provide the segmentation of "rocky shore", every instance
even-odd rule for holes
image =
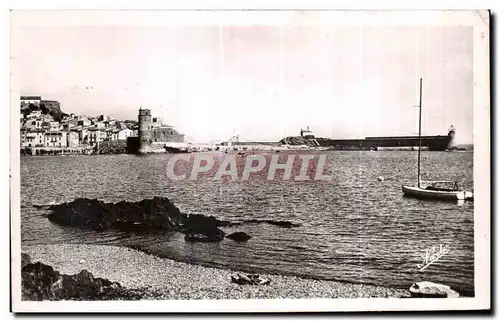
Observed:
[[[185,234],[186,241],[199,242],[219,242],[225,237],[225,232],[220,227],[238,226],[244,223],[264,223],[284,228],[292,228],[300,225],[287,221],[261,220],[249,220],[242,222],[233,222],[220,220],[212,216],[207,216],[200,214],[188,214],[181,212],[167,197],[155,197],[135,202],[123,201],[116,203],[108,203],[95,199],[79,198],[67,203],[34,207],[45,208],[51,211],[48,215],[49,220],[59,225],[77,227],[81,229],[101,230],[114,229],[134,231],[156,230],[177,231]],[[233,238],[246,240],[252,236],[241,236],[245,232],[241,232]]]
[[[285,298],[292,299],[307,298],[391,298],[410,297],[409,290],[377,286],[300,278],[291,276],[269,275],[261,276],[270,282],[262,285],[238,285],[231,277],[239,272],[184,263],[158,257],[125,247],[96,245],[70,244],[57,244],[59,245],[24,246],[22,252],[29,255],[31,263],[40,262],[51,267],[57,272],[59,280],[67,281],[67,285],[74,285],[74,281],[97,281],[98,287],[96,299],[108,300],[123,299],[260,299]],[[31,279],[41,264],[29,264],[23,268],[23,273]]]
[[[108,300],[119,299],[128,300],[151,299],[218,299],[323,298],[371,298],[432,297],[458,297],[458,293],[447,286],[426,281],[417,282],[403,289],[302,278],[291,276],[251,274],[179,262],[159,257],[126,247],[82,244],[59,244],[24,247],[22,261],[22,295],[25,300]],[[126,201],[110,203],[95,199],[79,198],[67,203],[33,206],[48,210],[47,219],[59,225],[100,231],[113,229],[132,231],[175,231],[183,233],[186,242],[218,242],[225,238],[240,242],[244,242],[253,237],[241,230],[228,235],[220,228],[252,224],[269,224],[283,229],[292,229],[302,224],[286,221],[264,220],[225,221],[212,216],[198,214],[182,213],[167,197],[155,197],[134,202]]]

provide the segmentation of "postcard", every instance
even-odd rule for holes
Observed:
[[[490,310],[490,15],[489,11],[209,10],[87,11],[11,10],[11,261],[12,312],[282,312]]]

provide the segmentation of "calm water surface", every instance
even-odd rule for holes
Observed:
[[[473,203],[455,203],[424,201],[402,197],[401,183],[412,184],[416,181],[416,153],[400,151],[367,152],[363,151],[328,151],[327,168],[333,171],[333,179],[330,183],[256,180],[242,181],[171,181],[165,175],[169,155],[154,155],[143,157],[130,155],[91,156],[21,157],[21,187],[22,245],[62,243],[92,243],[137,246],[162,256],[209,265],[252,271],[301,275],[310,277],[408,288],[414,281],[427,280],[448,284],[461,292],[472,294],[474,288]],[[182,211],[210,215],[229,220],[262,219],[285,220],[301,224],[294,228],[282,228],[266,224],[247,224],[238,227],[224,228],[225,232],[244,231],[254,237],[245,243],[237,243],[226,239],[216,244],[186,243],[180,233],[89,232],[69,227],[60,227],[45,219],[46,212],[32,206],[53,203],[69,202],[78,197],[97,198],[108,202],[135,201],[164,195],[174,202]],[[469,189],[473,189],[473,153],[423,152],[423,178],[431,180],[456,180]],[[418,268],[428,247],[449,245],[450,251],[422,272]],[[384,181],[376,180],[383,175]]]

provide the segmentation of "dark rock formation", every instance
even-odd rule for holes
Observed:
[[[47,114],[52,116],[54,119],[54,121],[56,121],[60,122],[64,116],[68,115],[67,114],[63,112],[58,104],[57,105],[45,104],[42,102],[40,105],[40,109],[41,109],[43,114]]]
[[[37,261],[37,263],[25,265],[22,269],[22,296],[23,300],[39,301],[46,300],[69,300],[73,299],[82,300],[93,300],[100,299],[108,293],[116,293],[115,289],[120,289],[121,287],[118,283],[114,283],[106,279],[96,278],[86,270],[82,270],[79,274],[69,275],[61,274],[50,266]]]
[[[33,203],[32,207],[40,209],[47,209],[52,205],[48,204],[42,205],[34,204]]]
[[[299,227],[301,225],[299,224],[293,223],[289,221],[283,221],[277,220],[279,221],[273,220],[267,220],[251,219],[253,220],[248,220],[244,222],[247,223],[265,223],[285,228]]]
[[[21,253],[21,268],[22,268],[31,263],[31,259],[29,255],[24,253]]]
[[[251,274],[247,275],[238,273],[236,274],[231,276],[231,281],[234,283],[241,285],[266,285],[270,284],[270,280],[259,276],[258,274]]]
[[[231,234],[230,234],[225,237],[227,238],[236,241],[242,242],[240,241],[246,241],[250,239],[252,237],[244,232],[236,232]]]
[[[290,137],[286,137],[280,140],[279,143],[285,145],[283,144],[292,145],[309,145],[309,141],[300,136],[288,136]]]
[[[412,297],[425,298],[455,298],[459,297],[459,293],[451,289],[449,286],[426,281],[425,281],[415,283],[411,286],[409,290]]]
[[[24,267],[21,272],[22,280],[22,301],[29,301],[58,300],[130,300],[153,299],[161,297],[161,294],[157,291],[146,288],[130,289],[123,287],[118,283],[100,278],[96,278],[89,272],[83,269],[79,274],[69,275],[61,274],[50,266],[37,261],[35,264],[29,264]]]
[[[122,230],[140,231],[149,230],[165,230],[176,231],[186,234],[185,241],[218,241],[223,240],[225,233],[217,227],[226,227],[242,224],[219,220],[214,217],[197,214],[189,214],[181,213],[177,207],[167,198],[161,197],[156,197],[152,199],[147,199],[136,202],[129,202],[123,201],[116,203],[106,203],[97,199],[79,198],[67,203],[43,206],[51,211],[47,219],[61,225],[70,226],[94,230],[104,230],[114,228]],[[262,220],[246,220],[244,223],[265,223],[287,228],[296,227],[301,225],[286,221]],[[250,236],[236,235],[230,239],[247,240]]]
[[[113,228],[124,230],[172,230],[192,235],[203,234],[211,241],[224,238],[224,232],[217,228],[225,223],[211,216],[205,216],[197,214],[184,214],[167,198],[155,197],[151,199],[147,199],[136,202],[129,202],[107,203],[94,199],[80,198],[68,203],[48,206],[51,212],[48,216],[49,220],[61,225],[65,225],[95,230],[103,230]],[[198,239],[193,236],[193,240]]]

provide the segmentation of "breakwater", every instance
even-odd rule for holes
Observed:
[[[430,151],[444,151],[455,147],[455,137],[456,131],[452,125],[446,135],[424,136],[404,136],[382,137],[368,137],[361,139],[334,139],[318,137],[313,139],[300,136],[282,138],[279,143],[294,145],[308,145],[326,147],[332,150],[380,150],[388,148],[411,147],[418,147],[420,143],[421,146]]]

